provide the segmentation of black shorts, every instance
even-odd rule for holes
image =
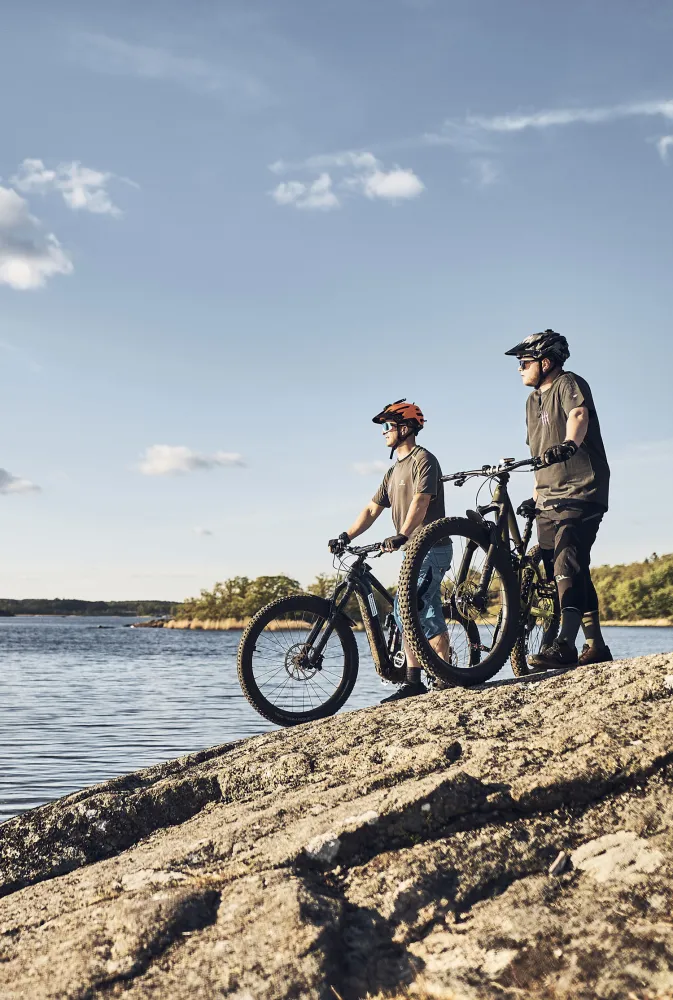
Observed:
[[[555,508],[545,508],[536,517],[539,544],[543,551],[543,558],[550,574],[552,570],[558,586],[562,606],[570,606],[585,610],[594,610],[593,605],[597,603],[590,573],[591,550],[605,511],[603,507],[592,503],[568,500],[558,502]]]

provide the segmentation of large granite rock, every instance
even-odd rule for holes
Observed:
[[[657,655],[469,691],[450,690],[224,746],[79,792],[0,826],[0,997],[4,1000],[52,998],[235,998],[249,1000],[413,995],[460,1000],[528,997],[575,1000],[670,997],[673,985],[673,655]]]

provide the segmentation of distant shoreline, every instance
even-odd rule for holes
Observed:
[[[164,627],[169,629],[203,631],[233,631],[245,629],[249,623],[251,618],[241,620],[233,619],[208,619],[204,620],[192,619],[175,619],[162,623],[147,623],[152,627]],[[601,623],[608,627],[673,627],[673,621],[666,619],[643,619],[622,621],[608,620]],[[362,630],[360,625],[357,630]]]

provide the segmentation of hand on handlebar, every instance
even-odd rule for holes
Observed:
[[[343,532],[336,538],[328,540],[328,549],[332,554],[339,555],[343,553],[345,549],[349,544],[351,540],[347,532]]]
[[[578,448],[576,444],[571,440],[567,440],[562,443],[549,447],[544,454],[544,461],[547,466],[567,461],[570,458],[577,452]]]
[[[404,534],[399,533],[385,539],[381,545],[382,551],[388,552],[392,552],[397,550],[408,541],[408,536]]]
[[[516,514],[525,518],[531,518],[535,516],[536,510],[536,502],[532,497],[522,502],[517,509]]]

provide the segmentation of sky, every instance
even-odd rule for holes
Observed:
[[[551,327],[567,335],[571,369],[592,386],[612,471],[611,507],[594,548],[595,563],[629,561],[672,550],[673,420],[671,412],[673,240],[673,8],[620,0],[542,4],[526,0],[215,0],[86,3],[81,0],[27,0],[4,9],[0,53],[2,143],[0,147],[0,332],[2,449],[0,453],[0,596],[180,600],[229,576],[284,572],[305,583],[332,568],[326,540],[344,530],[375,491],[389,458],[372,417],[386,403],[404,396],[420,404],[428,421],[419,441],[437,455],[445,473],[525,454],[525,393],[507,349],[532,332]],[[447,511],[455,515],[474,505],[474,488],[446,488]],[[376,563],[382,579],[391,583],[400,561],[397,555]],[[531,495],[531,475],[521,474],[512,487],[515,499]],[[393,530],[386,513],[368,535],[373,542]]]

